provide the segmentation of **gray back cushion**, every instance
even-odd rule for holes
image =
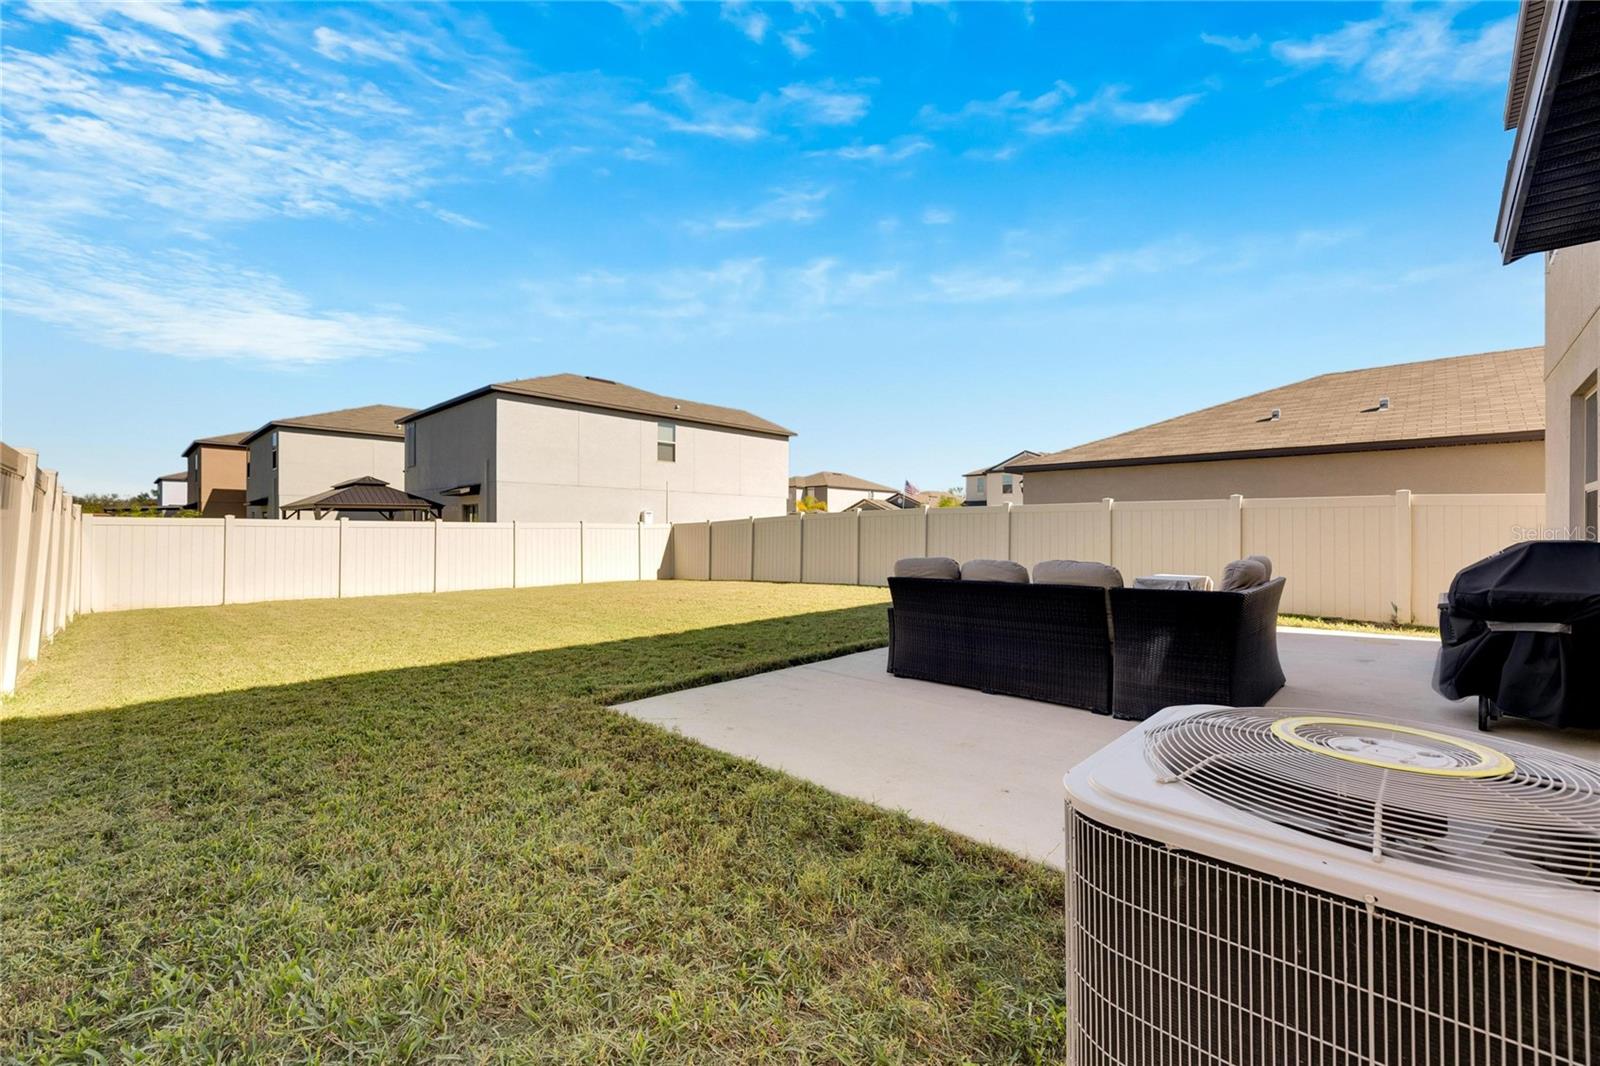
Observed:
[[[1262,564],[1265,572],[1265,580],[1271,580],[1273,571],[1272,563],[1269,557],[1263,554],[1255,554],[1246,557],[1247,559],[1256,561]]]
[[[1245,590],[1265,583],[1268,579],[1268,571],[1261,561],[1254,558],[1245,558],[1228,563],[1223,570],[1222,581],[1219,587],[1221,591],[1236,591]]]
[[[1067,560],[1048,560],[1036,564],[1033,570],[1033,583],[1038,584],[1064,584],[1093,586],[1105,588],[1121,588],[1124,584],[1122,576],[1116,568],[1104,563]]]
[[[920,578],[956,579],[961,578],[961,568],[954,559],[942,557],[911,557],[898,560],[894,565],[893,576],[897,577]]]
[[[967,562],[961,566],[960,575],[963,581],[994,581],[1027,584],[1029,580],[1027,569],[1017,563],[1003,560],[987,560],[981,559]]]

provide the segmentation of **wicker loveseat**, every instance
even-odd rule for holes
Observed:
[[[1199,592],[1161,589],[1119,588],[1109,591],[1115,644],[1112,710],[1118,718],[1142,719],[1166,707],[1181,704],[1211,703],[1233,706],[1261,706],[1286,683],[1276,645],[1276,622],[1285,579],[1279,577],[1248,590]]]
[[[1276,647],[1276,619],[1284,583],[1281,577],[1244,591],[1199,591],[890,577],[888,671],[896,676],[938,682],[1140,719],[1170,705],[1201,703],[1249,706],[1264,704],[1285,682]]]
[[[945,683],[1107,713],[1111,708],[1112,656],[1105,589],[1090,586],[1021,584],[984,581],[891,577],[889,672],[897,676]]]

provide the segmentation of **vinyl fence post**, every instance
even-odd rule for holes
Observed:
[[[1414,620],[1414,605],[1412,601],[1413,553],[1412,515],[1412,494],[1410,490],[1396,490],[1393,528],[1395,561],[1394,566],[1395,582],[1391,598],[1391,606],[1398,621],[1408,623]]]
[[[235,516],[231,515],[225,515],[223,521],[222,582],[221,603],[225,605],[233,601],[230,595],[230,572],[236,549]]]
[[[755,528],[755,518],[752,514],[750,518],[749,555],[750,567],[748,581],[755,582],[755,540],[754,536]]]
[[[586,583],[585,550],[585,524],[581,519],[578,523],[579,538],[578,543],[579,583]]]
[[[1014,540],[1012,531],[1013,521],[1012,511],[1014,506],[1014,501],[1006,501],[1005,505],[1006,515],[1006,530],[1007,542],[1005,558],[1014,562],[1013,549]]]
[[[32,517],[37,469],[37,454],[29,450],[18,449],[16,503],[5,525],[13,528],[10,535],[0,542],[0,565],[4,566],[4,618],[0,620],[3,646],[0,650],[0,694],[8,694],[14,691],[23,645],[24,611],[32,530]]]
[[[346,534],[349,527],[349,518],[341,517],[337,519],[338,529],[338,577],[336,587],[336,598],[343,598],[344,594],[343,582],[344,572],[344,562],[346,550]]]
[[[440,529],[441,522],[435,520],[432,524],[432,551],[433,555],[432,576],[432,591],[436,594],[439,590]]]
[[[518,528],[520,524],[516,521],[512,521],[511,552],[511,583],[510,587],[514,589],[518,587]]]
[[[1105,547],[1105,562],[1109,565],[1115,567],[1116,563],[1114,557],[1114,498],[1107,497],[1102,499],[1103,525],[1103,531]]]
[[[36,660],[39,654],[49,559],[50,518],[55,492],[55,471],[39,470],[36,475],[34,489],[34,500],[27,569],[22,637],[22,661],[29,662]]]
[[[805,515],[797,512],[794,517],[798,525],[798,546],[799,556],[797,568],[797,583],[804,583],[805,578],[804,561],[805,521]]]
[[[1244,544],[1243,513],[1244,497],[1240,494],[1232,494],[1229,498],[1230,510],[1232,521],[1232,536],[1231,559],[1241,559],[1244,555]],[[1221,573],[1217,575],[1220,582]]]

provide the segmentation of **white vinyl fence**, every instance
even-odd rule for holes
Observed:
[[[1544,497],[1538,494],[1418,495],[1405,491],[1386,496],[1176,501],[1102,501],[1093,503],[826,513],[674,525],[671,555],[676,578],[884,585],[896,559],[914,556],[1009,559],[1030,567],[1045,559],[1095,560],[1115,565],[1127,579],[1160,572],[1207,574],[1219,582],[1225,563],[1248,554],[1266,554],[1285,581],[1284,612],[1376,621],[1435,622],[1434,606],[1458,569],[1532,534],[1544,524]]]
[[[13,693],[21,666],[36,659],[41,649],[79,613],[82,508],[60,487],[56,471],[39,469],[37,453],[0,444],[0,694]]]
[[[670,526],[586,523],[480,523],[202,519],[152,519],[91,516],[82,523],[81,602],[85,611],[100,612],[154,607],[215,605],[272,600],[369,596],[593,582],[648,580],[671,577]]]

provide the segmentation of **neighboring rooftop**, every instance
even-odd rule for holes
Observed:
[[[328,490],[282,506],[284,512],[312,511],[319,516],[330,511],[359,512],[376,512],[390,517],[399,512],[438,514],[442,508],[438,503],[390,486],[387,482],[372,476],[362,476],[338,483]]]
[[[891,493],[898,491],[892,487],[847,474],[835,471],[819,471],[813,474],[790,477],[789,482],[790,488],[830,488]]]
[[[1017,472],[1461,444],[1540,440],[1544,434],[1543,348],[1533,347],[1326,374],[1012,465]]]
[[[963,477],[980,477],[995,472],[1001,471],[1014,463],[1019,462],[1039,456],[1042,453],[1032,450],[1024,449],[995,464],[968,472]]]
[[[569,373],[563,373],[491,384],[407,415],[402,421],[409,421],[490,393],[499,393],[558,402],[776,436],[793,437],[793,431],[745,410],[708,404],[652,393],[608,379]]]
[[[154,479],[158,482],[173,481],[187,481],[188,475],[187,470],[174,473],[165,474]]]
[[[415,413],[414,409],[384,404],[369,405],[270,421],[258,429],[244,436],[241,443],[246,443],[274,428],[304,429],[352,435],[403,439],[404,434],[398,423],[403,418]]]
[[[1507,170],[1495,235],[1507,263],[1525,255],[1600,240],[1600,90],[1600,3],[1571,0],[1525,0],[1519,17],[1506,103],[1506,126],[1517,130]]]
[[[199,446],[229,447],[244,447],[244,441],[254,434],[250,431],[194,439],[181,454],[186,457]]]
[[[895,504],[883,499],[865,497],[846,507],[844,511],[864,511],[868,510],[879,511],[893,511],[902,509]]]

